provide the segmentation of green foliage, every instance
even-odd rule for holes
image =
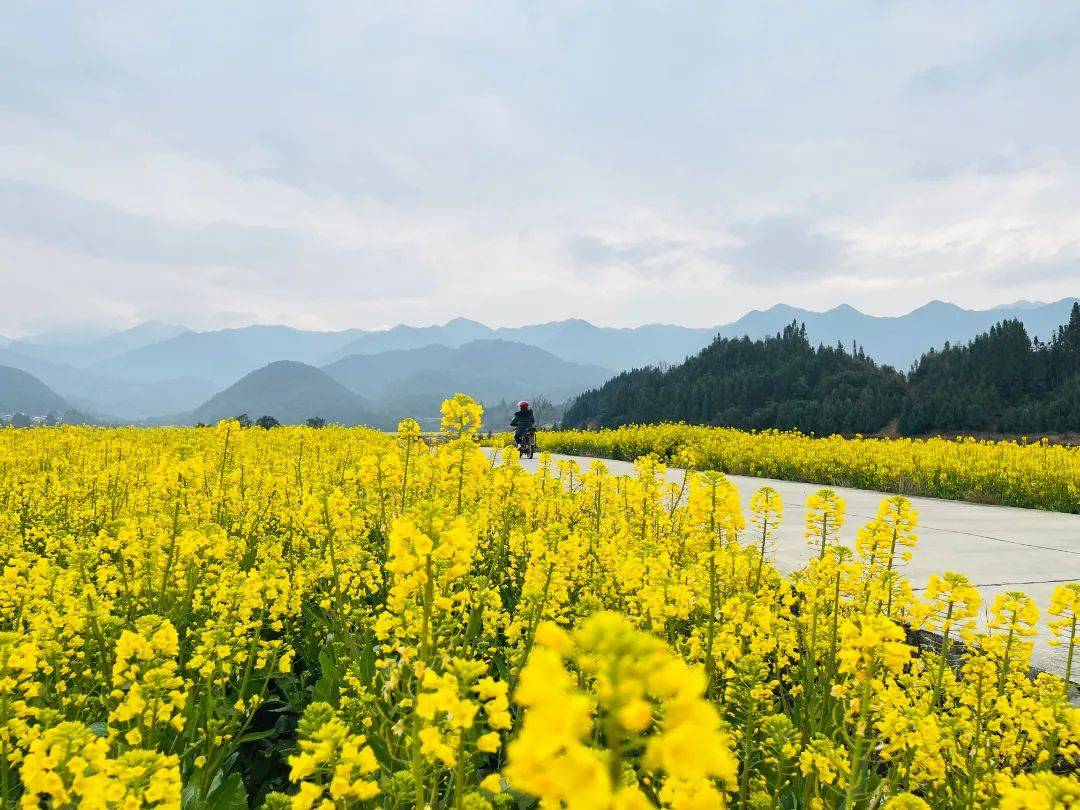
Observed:
[[[909,392],[900,424],[902,432],[913,434],[935,431],[960,430],[1011,433],[1071,432],[1080,429],[1080,304],[1074,304],[1069,322],[1058,329],[1048,342],[1032,341],[1020,320],[1005,320],[964,346],[946,347],[939,351],[932,350],[924,355],[909,377]]]
[[[751,429],[795,429],[811,433],[876,434],[897,419],[899,431],[906,435],[959,431],[1017,434],[1077,432],[1080,428],[1080,304],[1074,304],[1069,322],[1058,329],[1047,343],[1031,339],[1020,320],[1004,320],[966,345],[927,351],[906,377],[888,366],[879,366],[859,348],[810,346],[804,328],[793,323],[776,336],[760,340],[718,338],[705,350],[670,369],[652,367],[625,372],[598,389],[587,392],[570,405],[562,423],[567,427],[616,427],[627,424],[677,421]]]
[[[792,323],[778,335],[761,340],[717,338],[710,346],[682,364],[669,369],[651,367],[623,373],[596,390],[585,393],[567,409],[564,425],[615,427],[630,423],[676,421],[754,429],[798,429],[814,433],[853,432],[871,433],[882,429],[902,407],[905,385],[903,376],[889,366],[879,366],[859,349],[849,352],[842,347],[812,347],[806,337],[805,327]]]

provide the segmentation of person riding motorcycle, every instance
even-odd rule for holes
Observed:
[[[520,401],[518,404],[518,410],[514,415],[510,425],[515,428],[514,439],[516,445],[520,445],[528,431],[534,428],[536,423],[534,414],[527,401]]]

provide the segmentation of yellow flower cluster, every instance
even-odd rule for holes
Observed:
[[[725,791],[736,784],[737,765],[716,708],[702,697],[706,689],[705,674],[682,661],[659,639],[637,630],[625,617],[611,611],[594,614],[572,636],[551,623],[542,626],[515,698],[526,710],[520,733],[511,744],[505,774],[511,785],[556,806],[588,808],[648,808],[652,796],[664,807],[725,807]],[[578,672],[588,688],[580,690],[566,667]]]
[[[872,521],[849,528],[842,498],[825,488],[808,499],[807,565],[786,577],[771,563],[785,506],[767,486],[744,503],[719,468],[789,477],[799,470],[832,470],[835,483],[906,482],[903,491],[940,487],[934,494],[1010,493],[1055,506],[1065,457],[1057,448],[998,447],[992,480],[976,456],[998,446],[877,442],[715,432],[672,426],[591,434],[595,449],[637,456],[634,476],[615,476],[599,460],[586,468],[542,454],[537,472],[525,471],[511,447],[487,454],[477,444],[483,411],[465,395],[447,401],[441,435],[425,436],[411,419],[392,434],[338,427],[153,429],[50,428],[0,431],[0,807],[96,807],[438,808],[871,808],[1068,807],[1080,794],[1080,719],[1067,678],[1029,672],[1040,607],[1020,592],[1002,594],[976,625],[984,606],[977,589],[959,572],[942,572],[918,595],[902,574],[918,546],[918,514],[904,495],[885,498]],[[1080,586],[1066,583],[1055,591],[1046,615],[1068,677],[1075,671]],[[911,645],[914,631],[932,631],[940,643],[921,650]],[[715,466],[666,481],[665,460],[685,469]],[[1029,453],[1050,459],[1037,472],[1025,466]]]
[[[184,724],[183,711],[187,702],[183,679],[177,674],[178,634],[170,621],[149,614],[135,620],[135,630],[122,630],[116,644],[113,668],[113,691],[111,695],[116,705],[110,713],[110,730],[122,735],[125,743],[134,746],[144,743],[152,747],[156,744],[157,728],[164,725],[171,726],[174,731],[182,731]]]
[[[806,537],[811,546],[819,551],[819,556],[823,558],[830,546],[837,546],[840,529],[843,525],[845,516],[845,502],[833,490],[825,488],[811,495],[807,500]]]
[[[49,807],[74,807],[102,810],[106,808],[135,808],[150,807],[180,810],[180,774],[176,756],[143,749],[130,751],[110,759],[106,741],[79,722],[61,722],[47,730],[29,745],[20,774],[24,787],[21,805],[25,808],[37,808],[45,801]]]
[[[680,424],[636,425],[593,431],[540,432],[537,445],[544,451],[630,460],[652,453],[665,460],[682,456],[693,467],[782,480],[823,482],[833,485],[1076,513],[1080,511],[1080,448],[1039,442],[978,440],[973,438],[890,439],[808,435],[795,431],[747,431]],[[509,441],[501,435],[496,443]]]
[[[378,784],[367,777],[379,771],[378,761],[363,735],[351,735],[346,724],[336,717],[330,704],[315,702],[308,706],[299,724],[299,753],[289,758],[290,779],[301,786],[291,805],[298,810],[307,810],[313,807],[336,807],[340,803],[371,799],[379,793]]]

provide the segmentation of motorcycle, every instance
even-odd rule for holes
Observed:
[[[537,448],[536,443],[536,428],[528,428],[516,442],[516,448],[521,456],[529,459],[533,458]]]

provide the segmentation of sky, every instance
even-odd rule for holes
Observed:
[[[1021,299],[1054,300],[1080,291],[1080,3],[1041,2],[832,2],[600,2],[384,3],[8,0],[0,20],[0,334],[11,337],[57,328],[124,328],[151,318],[203,330],[267,322],[320,329],[439,323],[460,315],[498,326],[580,317],[606,326],[666,322],[703,326],[729,322],[751,309],[786,303],[822,311],[843,302],[874,314],[900,314],[936,298],[979,309]]]

